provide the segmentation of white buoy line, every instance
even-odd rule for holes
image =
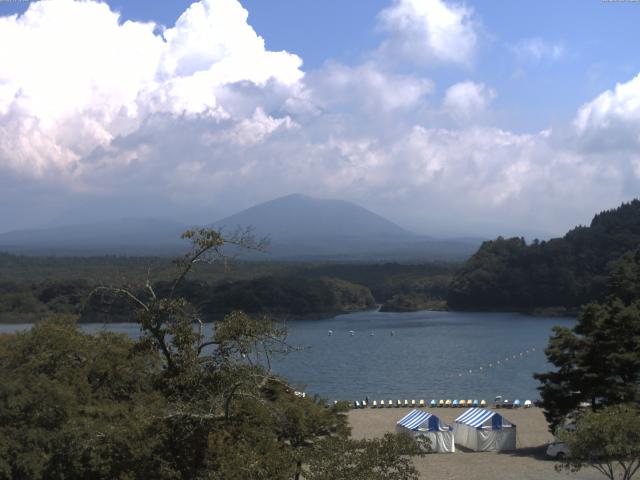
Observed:
[[[469,369],[458,373],[457,376],[461,377],[465,375],[469,375],[485,373],[492,369],[512,364],[516,361],[524,358],[536,352],[538,350],[534,347],[530,348],[515,354],[507,354],[499,359],[480,366],[474,369]]]

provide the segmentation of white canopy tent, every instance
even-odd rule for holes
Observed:
[[[495,451],[514,450],[516,447],[516,426],[508,421],[497,412],[480,408],[472,408],[455,419],[454,429],[455,435],[455,443],[459,445],[475,451]]]
[[[454,432],[452,427],[440,422],[439,418],[432,414],[427,412],[414,409],[407,415],[397,422],[396,431],[400,433],[407,433],[414,437],[419,443],[422,438],[428,438],[430,442],[431,451],[438,453],[451,453],[455,452]]]

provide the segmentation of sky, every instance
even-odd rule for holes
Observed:
[[[190,223],[208,223],[263,201],[293,193],[353,201],[413,231],[438,236],[558,236],[575,225],[588,223],[593,214],[637,197],[640,191],[640,34],[640,1],[579,0],[520,2],[429,0],[309,0],[93,1],[45,0],[36,2],[0,2],[0,231],[131,217],[165,218]]]

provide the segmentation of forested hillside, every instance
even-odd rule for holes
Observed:
[[[230,263],[199,264],[191,273],[191,280],[183,285],[184,293],[206,316],[216,316],[234,308],[256,313],[262,312],[295,317],[336,313],[371,308],[374,302],[384,304],[387,310],[417,310],[435,302],[444,303],[448,285],[458,265],[454,263],[428,263],[418,264],[378,263],[372,264],[354,263],[255,262],[235,261]],[[114,299],[101,299],[106,302],[101,311],[93,298],[88,309],[85,305],[89,293],[98,285],[124,286],[145,284],[148,277],[159,290],[175,273],[175,266],[169,259],[161,257],[31,257],[0,253],[0,322],[34,322],[58,313],[81,314],[84,321],[92,320],[127,321],[131,316],[127,303]]]
[[[307,279],[294,277],[260,277],[252,280],[222,281],[213,285],[202,281],[185,281],[177,292],[196,306],[205,319],[212,320],[236,310],[259,314],[263,313],[281,317],[337,314],[373,308],[375,304],[373,296],[367,287],[332,278]],[[36,322],[56,314],[78,314],[81,322],[110,322],[133,321],[134,315],[133,306],[123,298],[102,293],[90,295],[97,285],[83,280],[51,280],[36,284],[18,284],[10,282],[0,282],[0,323]],[[153,286],[157,294],[167,294],[171,287],[169,282],[158,282]],[[149,293],[140,287],[136,293],[143,298]]]
[[[454,309],[521,310],[556,307],[572,310],[587,302],[604,298],[607,293],[606,279],[611,270],[624,254],[640,246],[640,201],[636,199],[615,209],[604,211],[596,215],[589,226],[579,226],[568,232],[564,237],[527,244],[523,238],[498,239],[484,243],[456,274],[450,286],[447,299],[449,307]]]

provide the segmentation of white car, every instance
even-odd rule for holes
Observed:
[[[546,452],[546,455],[550,457],[554,458],[558,460],[562,459],[569,454],[569,449],[567,445],[563,442],[553,442],[548,445]]]

